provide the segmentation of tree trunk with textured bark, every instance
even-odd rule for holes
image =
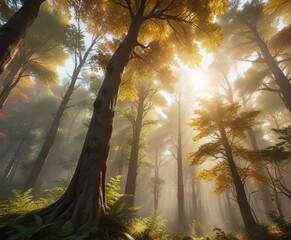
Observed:
[[[27,31],[34,21],[38,14],[40,6],[46,0],[25,0],[22,6],[0,29],[0,74],[4,73],[3,72],[14,57],[17,51],[18,46],[21,41],[25,36]]]
[[[141,17],[135,17],[131,24],[127,35],[109,61],[105,78],[94,104],[93,114],[86,137],[78,164],[76,170],[68,188],[64,195],[55,203],[37,213],[40,216],[58,220],[72,221],[74,224],[90,226],[99,226],[100,219],[104,212],[105,202],[105,187],[106,167],[114,115],[119,88],[121,81],[121,76],[133,50],[137,43],[137,38],[142,22]]]

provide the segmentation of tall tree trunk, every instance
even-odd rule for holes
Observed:
[[[278,212],[280,217],[284,217],[283,212],[281,205],[280,198],[279,200],[279,195],[277,191],[278,190],[274,190],[273,192],[274,194],[274,198],[277,208]]]
[[[25,36],[28,29],[34,21],[38,14],[40,6],[46,0],[25,0],[21,8],[9,19],[7,23],[3,25],[0,29],[0,74],[2,74],[4,70],[10,62],[14,57],[17,51],[18,46],[21,41]]]
[[[23,139],[18,146],[10,160],[6,168],[5,169],[5,170],[1,179],[1,184],[5,184],[9,178],[9,176],[10,176],[13,169],[13,168],[17,167],[15,165],[17,160],[19,156],[20,151],[22,147],[25,142],[25,139]],[[11,177],[10,179],[12,180]]]
[[[260,200],[262,201],[265,213],[267,218],[269,218],[269,213],[271,213],[274,209],[274,207],[271,200],[271,193],[268,187],[264,184],[260,184],[258,187],[260,192]],[[259,147],[257,141],[256,136],[252,128],[250,128],[247,130],[247,134],[249,138],[251,146],[253,150],[259,150]],[[266,175],[265,173],[263,164],[259,162],[256,163],[258,170],[259,168],[258,173],[265,176]]]
[[[139,92],[139,98],[138,103],[137,114],[134,125],[133,132],[133,136],[131,145],[131,149],[129,161],[128,171],[125,188],[125,194],[127,195],[125,198],[125,202],[126,206],[133,206],[134,204],[136,181],[138,170],[138,160],[139,150],[140,136],[142,128],[143,119],[144,107],[144,100],[143,91]]]
[[[14,153],[9,162],[7,166],[4,171],[3,175],[1,179],[1,182],[2,184],[6,182],[7,178],[8,179],[12,180],[11,175],[13,168],[16,169],[17,160],[21,151],[23,145],[25,144],[27,136],[31,130],[32,126],[34,125],[34,121],[33,120],[27,128],[22,139],[21,140],[20,144],[18,145],[17,149],[15,149]],[[9,177],[10,175],[10,179]]]
[[[231,147],[228,141],[224,128],[220,127],[219,131],[221,136],[222,142],[226,155],[227,160],[235,188],[237,201],[239,206],[242,218],[247,232],[250,234],[253,232],[258,225],[256,222],[252,213],[250,205],[245,192],[244,186],[238,172],[232,153]]]
[[[139,13],[138,17],[134,17],[129,29],[129,32],[108,63],[106,75],[94,104],[93,114],[77,167],[73,177],[67,190],[63,196],[54,204],[36,213],[43,217],[48,217],[59,220],[69,220],[78,225],[94,226],[99,225],[100,219],[104,212],[105,200],[105,187],[106,167],[110,141],[112,133],[112,127],[114,115],[119,88],[121,81],[121,76],[133,50],[137,43],[137,39],[142,21],[141,17],[143,13]]]
[[[283,71],[279,68],[278,64],[275,60],[273,56],[271,54],[266,44],[263,40],[255,27],[249,26],[254,36],[255,41],[257,44],[264,59],[264,60],[275,79],[275,80],[279,87],[281,95],[281,97],[287,109],[291,112],[291,86],[288,79],[285,75]]]
[[[71,81],[59,107],[57,111],[51,126],[47,135],[45,139],[42,147],[35,161],[32,169],[26,183],[25,189],[35,188],[39,175],[53,145],[60,125],[63,114],[73,93],[77,80],[82,68],[87,60],[90,53],[97,40],[96,36],[91,44],[82,57],[79,59],[80,61],[78,65],[76,65],[72,75]]]
[[[268,187],[269,186],[263,185],[265,184],[260,184],[259,187],[260,195],[262,203],[263,203],[264,211],[268,220],[269,216],[268,212],[269,213],[272,212],[274,208],[271,198],[271,193]],[[255,133],[251,127],[246,130],[246,131],[249,141],[250,144],[249,144],[252,149],[257,151],[260,149],[257,140]],[[259,174],[266,175],[267,175],[266,171],[264,168],[263,164],[258,162],[259,163],[256,163],[259,170]],[[243,96],[242,100],[243,104],[243,106],[247,111],[247,107],[245,98]]]
[[[191,201],[192,205],[191,203],[192,213],[194,217],[195,215],[195,219],[201,222],[200,219],[199,204],[200,206],[199,199],[200,201],[199,197],[197,200],[197,195],[198,189],[197,189],[198,187],[196,183],[191,179]],[[193,173],[192,177],[194,175]]]
[[[157,152],[155,152],[155,161],[154,178],[154,209],[156,212],[158,208],[159,192],[159,165],[158,160],[159,162],[159,157]]]
[[[184,224],[185,213],[184,200],[184,189],[183,176],[182,147],[182,142],[181,123],[181,98],[179,95],[178,110],[178,131],[177,136],[178,134],[177,145],[177,190],[178,210],[178,216],[180,225]]]
[[[268,165],[266,165],[266,168],[265,166],[267,172],[269,176],[270,181],[271,179],[273,193],[275,204],[277,208],[278,212],[280,216],[283,216],[283,213],[281,205],[278,194],[278,188],[276,182],[276,181],[273,177],[269,169],[268,170]]]
[[[18,83],[22,77],[25,70],[25,68],[22,68],[18,73],[15,79],[13,77],[10,82],[8,82],[4,85],[2,90],[0,94],[0,110],[2,109],[9,96],[11,92]],[[12,72],[14,72],[13,70]]]
[[[239,229],[239,223],[234,206],[233,205],[230,200],[231,200],[230,191],[227,191],[224,196],[225,196],[227,208],[228,210],[228,217],[230,224],[230,230],[234,231],[238,231]]]
[[[219,194],[216,196],[218,208],[218,210],[221,217],[224,222],[227,222],[228,218],[228,214],[227,216],[228,212],[226,210],[225,212],[224,206],[224,202],[222,198],[225,195]],[[228,208],[227,210],[229,210]]]

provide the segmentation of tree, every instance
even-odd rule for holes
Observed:
[[[224,1],[218,3],[215,1],[201,1],[148,1],[144,0],[136,1],[127,1],[118,1],[100,2],[104,5],[100,7],[98,2],[84,2],[91,6],[84,6],[84,10],[88,10],[85,14],[87,19],[98,20],[105,15],[109,17],[112,24],[115,23],[119,28],[113,27],[115,31],[119,30],[123,31],[125,26],[129,26],[125,36],[119,46],[110,59],[106,69],[107,69],[104,80],[94,104],[94,110],[77,168],[70,184],[66,192],[59,201],[37,213],[39,215],[45,217],[49,215],[55,219],[60,219],[70,220],[75,223],[81,224],[86,224],[87,226],[98,225],[104,212],[105,198],[105,188],[106,166],[112,129],[112,126],[119,87],[121,82],[122,74],[135,48],[141,46],[139,42],[144,35],[148,41],[158,38],[157,31],[164,35],[163,40],[164,44],[169,43],[173,43],[173,48],[182,59],[187,60],[187,56],[193,56],[193,52],[196,52],[197,46],[193,39],[204,40],[204,45],[214,40],[212,47],[216,45],[220,38],[220,28],[212,21],[215,14],[223,11]],[[205,30],[209,34],[217,35],[210,38],[205,37],[205,31],[201,32],[200,28]],[[150,26],[155,27],[154,22],[161,23],[155,32]],[[129,20],[128,24],[125,25],[123,20]],[[116,11],[120,13],[117,18]],[[199,24],[199,28],[194,27]],[[180,42],[175,40],[180,38]]]
[[[226,99],[229,104],[233,104],[235,101],[234,99],[239,97],[240,98],[245,111],[246,111],[250,108],[247,108],[247,103],[253,95],[252,88],[255,84],[258,77],[260,80],[260,78],[257,74],[257,78],[253,77],[248,74],[252,68],[248,69],[246,73],[245,72],[243,76],[243,80],[240,79],[235,81],[235,85],[233,87],[230,82],[230,74],[232,70],[236,67],[230,60],[223,56],[225,51],[223,50],[228,47],[223,45],[217,55],[217,60],[210,65],[210,69],[215,69],[219,73],[220,77],[213,78],[220,83],[220,87],[222,90],[223,97]],[[265,213],[267,218],[269,218],[269,213],[273,211],[273,205],[271,201],[271,194],[268,188],[264,183],[258,186],[260,197],[262,201]],[[256,134],[253,128],[251,127],[247,129],[246,128],[246,132],[250,148],[256,151],[260,150],[259,149],[259,145]],[[266,176],[267,174],[264,169],[263,163],[258,161],[256,167],[260,175]],[[248,185],[247,187],[252,189],[253,185]],[[238,92],[240,94],[235,94]],[[261,105],[258,106],[261,107]]]
[[[12,181],[13,178],[16,171],[17,161],[22,150],[24,144],[27,143],[27,137],[29,134],[34,124],[34,121],[33,121],[28,125],[30,126],[26,126],[26,130],[25,131],[21,137],[20,143],[14,151],[15,151],[11,158],[10,159],[8,164],[6,168],[5,169],[0,182],[1,184],[5,184],[8,180],[8,182]]]
[[[268,147],[267,149],[263,151],[263,156],[270,180],[271,186],[274,192],[275,200],[277,204],[278,210],[281,216],[283,216],[283,212],[280,206],[278,195],[280,193],[291,199],[291,191],[290,186],[287,185],[284,179],[284,170],[289,163],[291,156],[291,125],[288,126],[281,129],[272,129],[278,137],[279,141],[276,145]]]
[[[63,48],[66,44],[65,42],[67,22],[67,18],[61,15],[60,11],[55,10],[48,4],[44,4],[41,10],[41,15],[35,22],[24,40],[20,43],[18,51],[8,68],[2,75],[2,89],[0,95],[0,109],[2,108],[10,94],[21,81],[24,81],[24,78],[35,78],[44,83],[53,82],[57,82],[57,74],[56,65],[62,65],[67,57]]]
[[[3,165],[7,163],[5,170],[2,177],[3,181],[11,185],[10,183],[14,184],[13,180],[18,170],[25,170],[27,166],[31,167],[30,161],[34,159],[35,151],[38,151],[39,146],[39,142],[42,137],[48,131],[47,127],[50,123],[51,119],[50,111],[53,112],[57,109],[58,101],[51,93],[52,92],[39,84],[33,85],[33,91],[29,92],[30,103],[24,104],[15,104],[11,103],[11,107],[7,113],[8,117],[0,122],[0,128],[5,130],[6,135],[1,142],[1,145],[8,146],[8,152],[4,149],[4,154],[1,158]],[[48,113],[43,113],[43,109],[47,109]],[[26,171],[22,171],[25,176],[26,179]]]
[[[149,153],[151,157],[153,160],[153,168],[154,172],[153,176],[150,181],[153,192],[154,206],[154,210],[157,211],[159,207],[159,201],[161,189],[161,186],[164,182],[160,175],[161,168],[165,165],[165,155],[164,153],[168,138],[167,133],[163,127],[159,127],[150,135],[149,139],[149,143],[150,147],[149,148],[150,152]]]
[[[198,173],[197,177],[202,178],[207,181],[215,181],[216,185],[215,192],[219,193],[229,188],[233,185],[236,194],[236,198],[246,230],[250,234],[256,230],[257,224],[253,215],[244,187],[244,183],[246,176],[253,174],[256,170],[252,168],[255,152],[246,149],[238,143],[245,137],[244,131],[255,124],[254,119],[258,113],[257,111],[238,113],[240,107],[237,103],[231,104],[227,104],[219,98],[216,98],[211,101],[201,100],[201,108],[195,111],[196,116],[189,125],[199,132],[193,139],[195,141],[208,137],[210,141],[201,145],[197,151],[188,154],[188,157],[192,159],[192,165],[200,165],[209,159],[220,161],[210,169],[205,169]],[[246,165],[240,164],[242,159],[250,163]]]
[[[177,152],[176,156],[177,164],[177,172],[178,170],[177,179],[178,186],[177,190],[178,208],[178,212],[179,222],[180,220],[182,225],[183,224],[185,217],[185,206],[184,200],[185,202],[184,189],[183,163],[182,150],[183,152],[182,143],[182,125],[181,118],[182,113],[181,112],[182,104],[181,99],[182,97],[180,92],[178,96],[177,102],[178,110],[178,116],[177,114],[178,120],[177,143]]]
[[[35,161],[32,169],[25,186],[26,189],[35,188],[39,176],[42,168],[45,162],[54,143],[62,117],[67,107],[71,97],[75,89],[76,84],[80,74],[95,46],[100,36],[93,36],[90,44],[87,49],[85,48],[84,37],[83,33],[81,31],[81,27],[79,21],[77,27],[75,25],[71,25],[68,32],[68,42],[69,49],[68,49],[71,53],[74,60],[74,70],[71,76],[70,81],[57,111],[54,117],[53,121],[38,155]]]
[[[37,17],[41,4],[46,0],[24,0],[22,6],[0,29],[0,47],[1,45],[0,54],[0,73],[1,75],[7,66],[13,58],[17,51],[18,46],[21,41],[25,36],[29,28]]]
[[[266,40],[274,33],[274,27],[269,27],[274,22],[277,16],[271,15],[267,17],[263,15],[264,2],[258,0],[254,0],[245,4],[244,5],[242,10],[238,10],[238,6],[235,4],[229,8],[229,12],[228,16],[225,20],[228,31],[232,32],[231,42],[232,41],[236,43],[234,49],[243,57],[258,52],[257,59],[253,61],[258,64],[263,63],[266,65],[268,70],[272,75],[278,88],[276,91],[278,91],[287,109],[291,112],[291,95],[289,94],[291,91],[291,86],[287,75],[285,74],[283,66],[281,66],[279,61],[280,55],[272,53],[269,49]],[[229,29],[236,29],[234,31]],[[242,48],[238,48],[239,45]]]
[[[266,15],[270,15],[274,13],[279,14],[277,15],[283,16],[283,19],[286,24],[290,24],[291,20],[290,15],[291,10],[291,5],[290,1],[286,0],[269,0],[265,5],[263,10]]]
[[[184,183],[183,160],[183,155],[184,148],[183,141],[184,135],[182,132],[182,128],[185,116],[185,112],[183,108],[184,104],[183,99],[182,87],[180,82],[180,87],[178,83],[176,86],[178,90],[175,97],[174,95],[174,104],[171,106],[173,107],[168,114],[168,131],[172,133],[171,140],[172,144],[170,146],[172,154],[177,163],[177,195],[178,221],[180,227],[184,227],[185,221],[185,196]]]
[[[176,192],[177,208],[177,230],[181,231],[181,230],[186,228],[186,223],[187,215],[186,217],[187,199],[187,179],[191,184],[191,188],[194,188],[192,178],[192,173],[187,174],[187,169],[185,162],[185,153],[188,145],[192,138],[191,134],[187,128],[187,123],[191,117],[187,109],[191,108],[193,103],[189,98],[189,96],[193,95],[193,91],[192,86],[188,83],[183,81],[182,79],[174,84],[175,92],[172,96],[173,100],[169,106],[164,112],[167,116],[164,122],[165,131],[167,131],[169,135],[168,146],[168,152],[169,150],[176,166],[175,169],[176,174],[175,177]],[[193,190],[190,200],[195,206],[197,199]],[[195,218],[198,218],[198,213],[193,208]],[[178,68],[175,73],[179,76],[179,71],[184,71]],[[191,219],[194,216],[190,215]]]
[[[130,96],[134,95],[135,100],[131,102],[130,110],[125,113],[132,126],[133,133],[129,162],[128,173],[126,181],[125,192],[126,195],[125,200],[126,205],[130,206],[134,206],[134,201],[136,184],[136,180],[138,172],[139,148],[142,130],[147,126],[155,124],[156,122],[150,119],[149,116],[155,106],[159,105],[163,105],[165,101],[163,97],[160,93],[160,90],[169,91],[172,89],[171,85],[175,80],[172,75],[172,72],[170,68],[171,64],[172,56],[165,60],[161,61],[162,56],[167,57],[169,54],[166,47],[161,45],[158,41],[154,41],[147,48],[141,52],[136,52],[137,57],[136,62],[131,61],[124,76],[125,80],[128,74],[130,74],[131,78],[125,82],[121,89],[122,90],[128,88]],[[132,75],[132,69],[136,69],[135,73]]]
[[[133,103],[133,109],[129,112],[126,113],[127,119],[131,122],[133,133],[131,144],[131,148],[130,152],[128,172],[126,180],[125,193],[126,194],[125,201],[126,206],[133,206],[134,202],[136,186],[136,180],[138,172],[138,165],[140,144],[140,140],[142,129],[151,124],[156,122],[152,120],[147,120],[146,118],[149,112],[153,109],[154,103],[154,98],[156,97],[159,87],[155,86],[151,83],[140,83],[137,87],[137,99]]]

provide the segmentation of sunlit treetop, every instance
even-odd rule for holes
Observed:
[[[226,152],[226,141],[228,141],[233,157],[235,157],[236,167],[243,182],[248,177],[257,182],[265,182],[266,178],[259,173],[256,162],[261,156],[260,152],[246,149],[241,142],[245,137],[245,131],[256,124],[255,118],[259,112],[255,111],[240,112],[240,105],[236,103],[232,104],[226,104],[220,97],[216,97],[211,100],[201,100],[200,109],[195,111],[195,116],[189,124],[194,130],[199,131],[193,139],[195,141],[205,138],[206,143],[202,144],[197,151],[188,153],[187,156],[191,160],[191,164],[195,166],[200,165],[209,160],[215,160],[217,163],[212,167],[208,169],[204,169],[195,176],[195,179],[200,178],[206,181],[215,181],[215,187],[212,193],[220,193],[232,186],[231,175],[228,164],[228,160]],[[222,132],[225,132],[227,140],[223,137]],[[242,159],[245,164],[240,164]]]
[[[259,112],[257,111],[251,111],[239,113],[240,106],[238,103],[230,104],[225,103],[220,97],[216,97],[211,100],[200,100],[201,104],[201,108],[193,112],[196,116],[189,125],[199,132],[193,139],[193,141],[197,141],[205,137],[216,137],[221,127],[225,128],[227,134],[231,135],[233,137],[241,139],[245,138],[245,133],[243,132],[255,124],[255,118]]]
[[[162,45],[160,41],[152,41],[146,49],[139,49],[137,48],[133,55],[123,76],[123,82],[121,88],[120,98],[132,97],[132,94],[136,95],[137,90],[138,86],[149,87],[156,90],[161,89],[165,91],[173,91],[173,84],[176,80],[173,75],[171,67],[174,59],[173,52],[167,50],[167,45]]]
[[[119,96],[123,101],[126,97],[134,101],[137,97],[137,91],[136,87],[142,84],[148,85],[151,81],[157,87],[167,91],[173,91],[173,84],[176,80],[173,75],[171,68],[174,62],[174,54],[172,51],[168,51],[168,46],[162,43],[158,40],[154,40],[147,45],[138,47],[132,52],[130,60],[122,78],[121,90]],[[91,65],[94,69],[96,67],[105,71],[110,58],[114,51],[121,42],[115,38],[113,39],[104,39],[103,43],[100,44],[96,53],[91,58]]]
[[[268,0],[264,8],[264,13],[267,15],[273,14],[274,13],[281,17],[283,17],[284,22],[287,24],[291,24],[291,1],[289,0]]]
[[[107,1],[77,0],[63,1],[59,2],[66,8],[73,7],[82,17],[83,21],[89,24],[90,31],[94,31],[94,28],[99,25],[104,25],[106,33],[110,34],[117,38],[122,39],[132,21],[137,21],[137,16],[141,16],[142,25],[138,40],[142,45],[147,45],[152,41],[158,39],[163,44],[167,43],[168,51],[173,51],[184,62],[192,66],[196,63],[195,56],[201,46],[207,50],[212,50],[216,48],[222,39],[222,30],[214,20],[215,16],[224,12],[226,1],[202,0],[147,0],[111,0]]]

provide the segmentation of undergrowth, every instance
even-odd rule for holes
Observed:
[[[191,233],[191,237],[180,233],[168,234],[165,230],[167,221],[163,219],[154,210],[148,217],[142,218],[136,218],[137,208],[129,208],[124,205],[123,194],[119,193],[120,189],[120,175],[109,180],[106,186],[107,200],[107,204],[105,214],[102,218],[100,223],[99,230],[79,228],[75,226],[70,222],[55,222],[45,221],[37,215],[32,215],[33,221],[27,223],[20,221],[25,216],[56,201],[65,192],[65,187],[60,187],[43,191],[45,195],[44,198],[34,199],[30,190],[23,192],[16,190],[11,191],[14,196],[0,203],[0,240],[86,240],[92,239],[101,240],[210,240],[210,237],[201,237],[201,225],[196,221],[190,225]],[[275,215],[270,215],[273,221],[273,225],[268,227],[260,226],[253,237],[249,238],[232,233],[225,233],[222,229],[215,227],[211,240],[245,240],[249,239],[262,240],[291,240],[291,224],[286,221],[283,217],[279,217]]]

